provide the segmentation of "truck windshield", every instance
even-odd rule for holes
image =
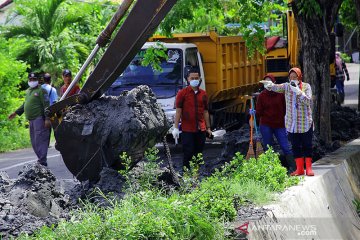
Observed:
[[[166,52],[168,59],[161,59],[160,67],[164,70],[160,72],[153,69],[150,65],[146,66],[141,65],[142,56],[144,55],[145,50],[142,50],[138,53],[125,70],[117,79],[110,88],[108,92],[111,95],[118,95],[121,91],[130,89],[139,85],[148,85],[152,89],[155,94],[157,98],[167,98],[175,96],[176,92],[177,85],[182,83],[181,78],[182,80],[182,51],[179,49],[167,49]]]

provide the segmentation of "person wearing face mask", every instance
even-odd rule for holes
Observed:
[[[172,134],[176,141],[179,137],[179,124],[181,118],[181,125],[182,131],[181,136],[183,152],[183,166],[189,169],[192,157],[195,156],[203,151],[205,145],[206,135],[211,136],[212,134],[210,126],[210,121],[208,109],[208,98],[206,92],[198,87],[201,84],[199,67],[186,67],[184,71],[184,76],[187,81],[188,86],[177,93],[176,100],[176,110],[174,128]]]
[[[47,93],[45,89],[41,88],[39,84],[38,79],[35,73],[30,73],[28,76],[28,83],[29,87],[26,91],[26,94],[24,102],[17,110],[8,116],[9,120],[12,120],[17,115],[21,116],[24,112],[26,118],[29,122],[30,137],[32,146],[34,151],[38,158],[38,163],[44,166],[47,166],[47,153],[49,144],[50,126],[50,120],[46,118],[44,112],[45,108],[49,107],[49,98]]]
[[[256,117],[260,122],[259,126],[265,150],[267,150],[268,146],[273,146],[273,136],[275,136],[282,150],[286,160],[288,172],[290,175],[295,169],[295,164],[293,154],[291,149],[289,145],[284,119],[285,119],[286,108],[285,97],[283,93],[279,93],[271,91],[264,89],[260,94],[257,99],[256,106]],[[263,80],[267,81],[276,82],[275,77],[271,74],[267,74]]]
[[[314,173],[312,169],[312,143],[313,131],[312,106],[312,92],[310,84],[302,82],[302,71],[298,68],[292,68],[289,72],[289,83],[279,84],[275,84],[271,81],[266,80],[260,81],[267,90],[285,94],[286,106],[285,125],[291,142],[296,164],[296,170],[290,175],[295,176],[304,175],[304,161],[306,166],[306,176],[314,176]]]

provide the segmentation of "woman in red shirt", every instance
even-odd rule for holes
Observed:
[[[275,136],[285,156],[288,166],[288,173],[295,171],[295,164],[292,151],[289,145],[287,134],[285,126],[285,118],[286,108],[285,97],[283,93],[278,93],[264,89],[258,97],[256,107],[256,114],[260,121],[260,130],[262,137],[265,150],[267,150],[268,146],[273,146],[273,136]],[[275,77],[269,74],[264,77],[264,80],[268,80],[274,83],[276,82]]]

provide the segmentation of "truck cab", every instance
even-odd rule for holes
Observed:
[[[188,85],[185,78],[184,80],[183,70],[186,65],[196,66],[200,68],[202,81],[200,88],[205,89],[205,82],[203,66],[199,52],[195,44],[187,43],[163,43],[162,45],[166,48],[166,52],[168,59],[162,58],[160,64],[162,72],[154,70],[150,65],[146,66],[140,64],[146,50],[151,47],[156,47],[156,42],[147,42],[127,67],[123,73],[118,77],[108,90],[106,94],[108,95],[117,96],[124,90],[130,90],[139,85],[148,85],[152,90],[156,96],[158,102],[164,111],[170,123],[173,123],[175,114],[175,100],[177,92]]]

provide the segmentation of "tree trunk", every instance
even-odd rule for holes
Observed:
[[[315,0],[320,6],[322,12],[321,16],[314,13],[300,13],[299,3],[305,1],[301,0],[295,0],[291,4],[298,27],[301,43],[302,61],[303,81],[311,84],[313,96],[313,116],[315,127],[315,133],[326,145],[331,143],[330,101],[330,74],[329,59],[332,54],[331,49],[330,34],[338,11],[342,0],[334,1],[327,1]]]
[[[360,1],[358,0],[352,0],[354,1],[355,9],[356,7],[356,12],[357,20],[360,26]]]
[[[354,2],[356,9],[356,13],[358,25],[360,26],[360,1],[358,0],[354,0]],[[360,76],[359,74],[359,78],[358,93],[358,109],[360,112]],[[360,41],[358,41],[358,50],[360,50]],[[358,29],[358,38],[360,35],[360,29]],[[360,54],[359,56],[359,61],[360,59]]]

